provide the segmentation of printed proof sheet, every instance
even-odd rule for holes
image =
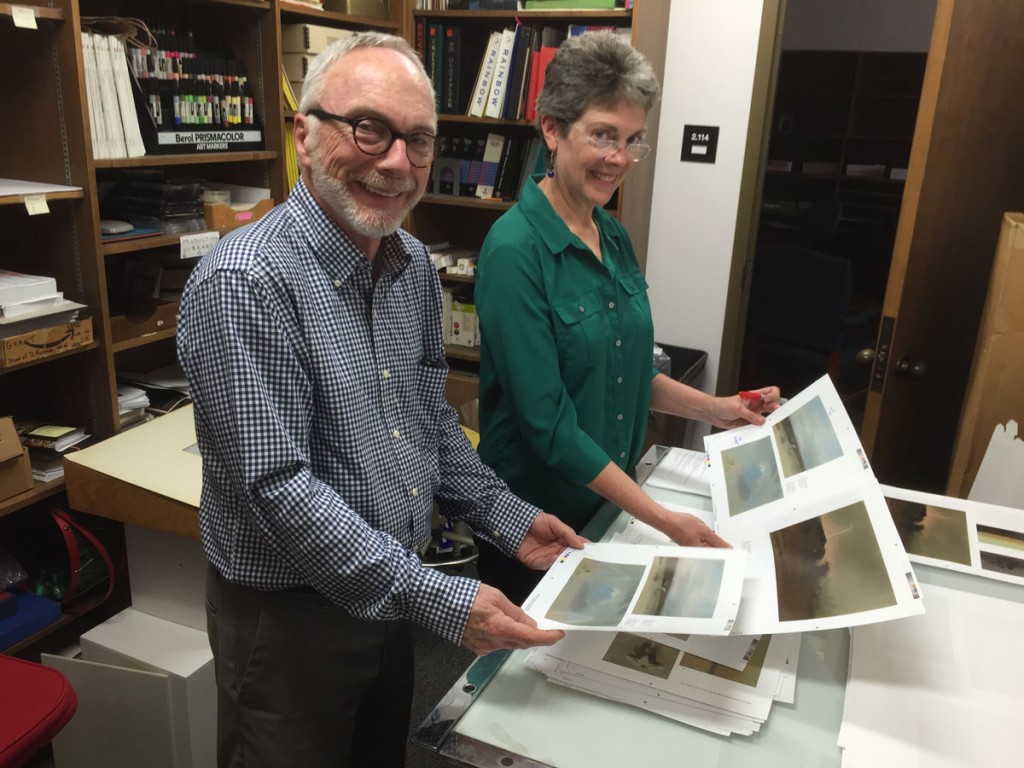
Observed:
[[[739,606],[746,554],[738,550],[642,545],[588,543],[582,550],[566,549],[522,607],[544,629],[606,630],[629,629],[635,631],[722,635],[730,632]]]
[[[1024,510],[881,485],[881,489],[887,500],[891,515],[911,561],[970,573],[1001,581],[1024,584]]]
[[[715,526],[722,538],[749,554],[740,609],[732,632],[739,634],[797,632],[852,626],[899,618],[924,612],[916,578],[879,486],[840,398],[826,375],[769,415],[764,426],[747,426],[706,437]]]

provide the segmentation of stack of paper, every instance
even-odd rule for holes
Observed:
[[[84,305],[65,299],[62,292],[58,291],[56,281],[53,277],[26,274],[0,269],[0,338],[74,320]]]
[[[146,393],[143,389],[119,382],[117,387],[118,397],[119,411],[122,415],[134,409],[149,407],[149,399]]]
[[[534,649],[525,663],[546,676],[550,682],[642,708],[659,715],[723,735],[755,733],[767,719],[774,700],[793,703],[800,635],[709,637],[691,635],[635,633],[580,633],[573,633],[552,647]]]

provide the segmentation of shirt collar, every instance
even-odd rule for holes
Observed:
[[[300,224],[314,257],[328,276],[333,280],[347,281],[357,269],[369,270],[369,262],[366,256],[316,201],[301,177],[286,201],[289,210]],[[412,257],[405,247],[399,231],[383,237],[376,257],[383,259],[384,272],[404,270]]]
[[[543,178],[543,174],[537,174],[529,177],[523,187],[518,204],[524,215],[544,242],[545,246],[551,253],[560,254],[571,247],[578,249],[582,246],[578,238],[569,229],[562,218],[557,214],[537,183]],[[609,225],[613,218],[604,209],[599,207],[594,210],[594,218],[603,237],[610,238],[618,242],[617,229]]]

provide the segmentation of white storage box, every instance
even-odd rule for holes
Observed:
[[[81,636],[82,659],[42,654],[42,662],[66,674],[78,696],[78,709],[74,718],[53,741],[55,768],[139,768],[211,768],[216,765],[216,690],[212,656],[206,633],[128,608]]]

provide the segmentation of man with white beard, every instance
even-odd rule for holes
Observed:
[[[557,519],[520,500],[478,459],[444,398],[445,374],[440,285],[422,244],[398,227],[424,191],[436,152],[436,118],[432,89],[418,58],[404,40],[379,33],[365,33],[330,45],[311,65],[293,127],[302,176],[286,202],[253,225],[228,236],[197,266],[184,293],[178,329],[178,354],[191,386],[203,470],[199,529],[208,560],[207,613],[218,687],[218,763],[223,766],[345,766],[402,768],[413,682],[410,620],[478,653],[555,643],[563,633],[540,631],[523,611],[490,586],[423,567],[415,553],[429,537],[433,501],[452,519],[461,519],[530,567],[545,569],[566,546],[582,547],[582,539]]]

